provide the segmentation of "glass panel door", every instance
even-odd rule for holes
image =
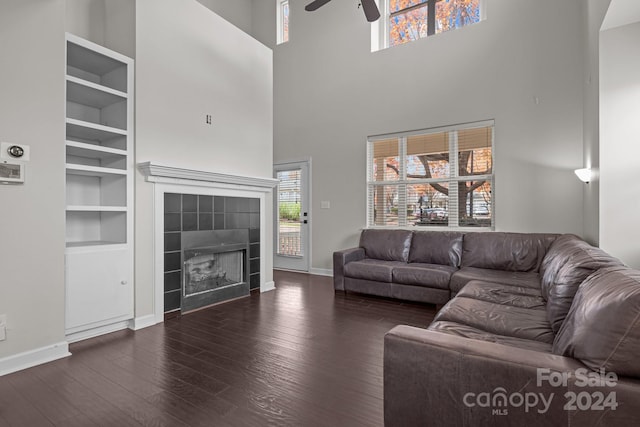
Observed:
[[[278,189],[276,193],[277,223],[275,227],[277,235],[275,252],[274,267],[278,268],[308,271],[308,229],[310,221],[310,214],[308,210],[308,162],[303,162],[275,165],[274,174],[279,182]]]

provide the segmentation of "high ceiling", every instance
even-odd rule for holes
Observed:
[[[636,0],[612,0],[602,25],[601,30],[606,30],[626,25],[637,22],[640,22],[640,1]]]

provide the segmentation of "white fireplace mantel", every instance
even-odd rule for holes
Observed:
[[[180,182],[175,180],[188,180],[192,186],[197,182],[201,182],[203,186],[211,186],[212,183],[226,185],[235,185],[258,188],[262,188],[266,191],[271,191],[278,183],[278,179],[225,174],[166,166],[151,162],[138,163],[138,168],[145,177],[146,182],[163,183],[170,183],[175,184]]]

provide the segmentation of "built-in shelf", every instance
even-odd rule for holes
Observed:
[[[67,154],[80,157],[100,158],[100,159],[112,157],[115,155],[123,156],[127,156],[127,151],[125,150],[114,148],[98,146],[92,144],[73,141],[66,141]]]
[[[127,207],[117,206],[106,206],[96,205],[92,206],[76,205],[68,205],[66,208],[67,211],[82,212],[127,212]]]
[[[97,45],[85,45],[85,43],[78,43],[70,38],[67,43],[67,74],[124,92],[129,92],[127,82],[127,70],[129,59],[124,56]]]
[[[65,175],[66,259],[66,305],[65,328],[68,338],[80,334],[87,336],[116,322],[132,319],[133,313],[133,130],[133,60],[89,41],[67,34],[66,109]]]
[[[67,174],[79,175],[86,176],[105,177],[113,175],[127,175],[127,171],[125,170],[110,168],[72,164],[67,163],[66,168]]]
[[[103,108],[118,103],[126,101],[127,94],[113,89],[71,76],[67,76],[67,101],[73,102],[95,108]]]
[[[102,125],[77,119],[67,117],[66,121],[67,125],[67,137],[71,136],[83,139],[92,140],[99,142],[103,142],[121,136],[128,136],[127,130]]]
[[[126,247],[122,243],[107,241],[80,241],[78,242],[66,242],[66,248],[88,249],[90,247],[96,247],[119,246]],[[95,248],[90,248],[93,249]]]

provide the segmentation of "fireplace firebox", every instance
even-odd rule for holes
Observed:
[[[247,229],[188,231],[182,232],[182,276],[181,309],[182,313],[234,298],[249,295],[249,264],[248,260],[249,252],[249,233]]]

